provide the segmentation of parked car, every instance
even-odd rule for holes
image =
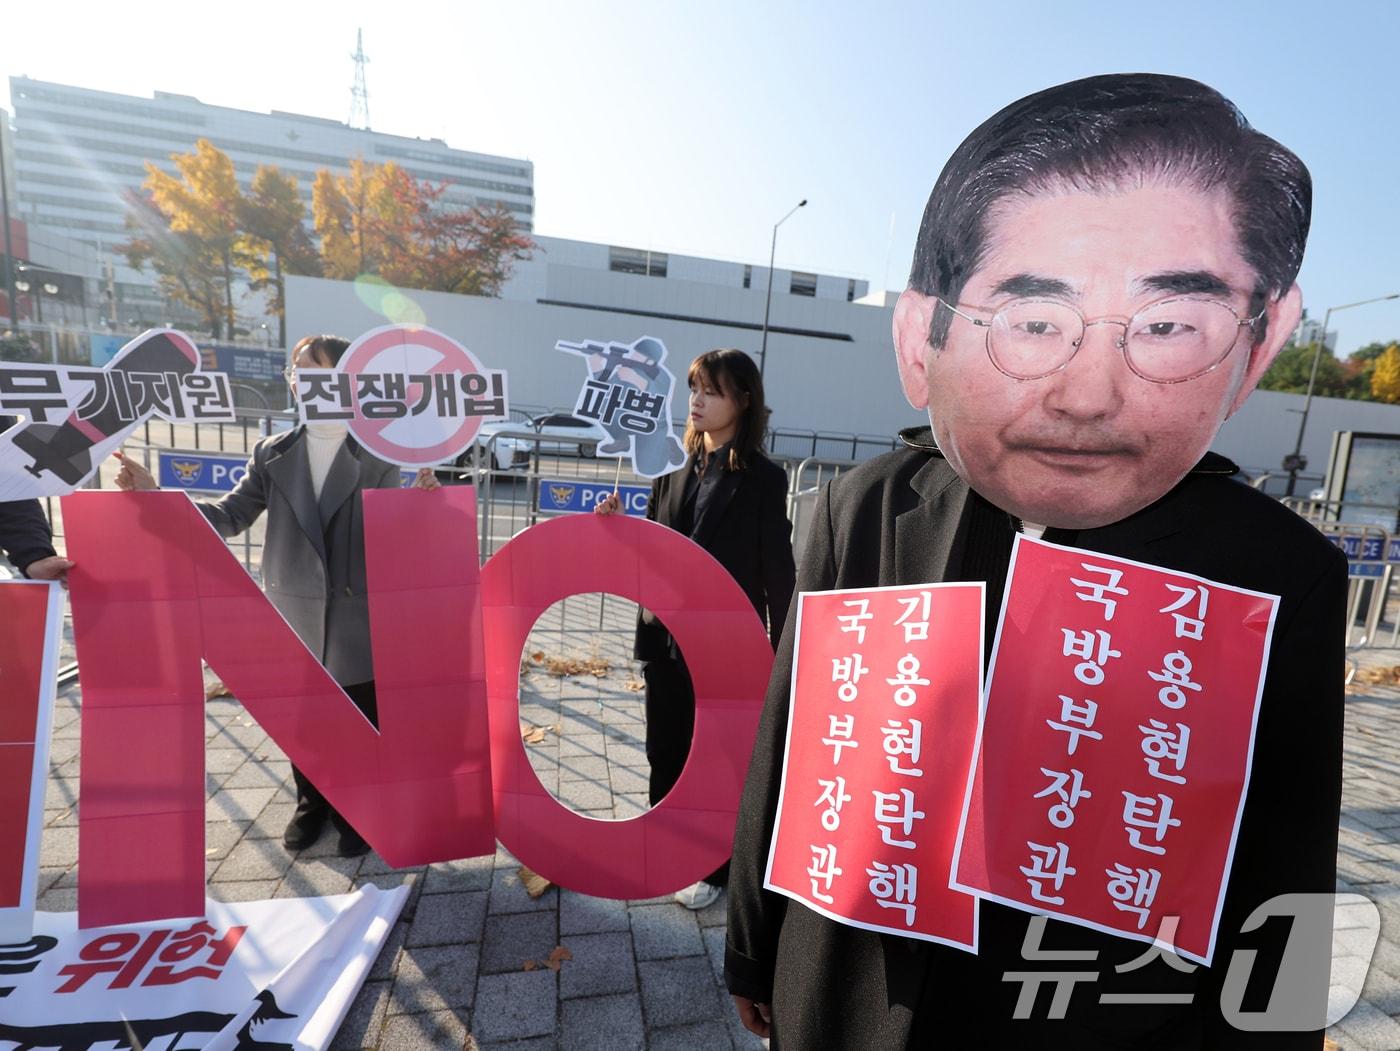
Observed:
[[[589,458],[596,457],[599,443],[607,440],[608,436],[601,426],[595,422],[564,413],[551,413],[538,418],[533,422],[533,429],[542,437],[538,444],[540,452],[558,455],[576,455]],[[556,442],[542,440],[549,437],[557,437],[569,440]]]
[[[596,423],[564,413],[549,413],[528,421],[489,421],[482,424],[475,441],[491,458],[489,468],[503,471],[526,465],[535,449],[546,455],[577,455],[594,458],[599,443],[606,440],[608,436]],[[456,467],[468,467],[473,462],[470,448],[457,459]],[[515,436],[530,430],[541,436],[539,440]],[[558,437],[560,441],[548,441],[552,437]]]

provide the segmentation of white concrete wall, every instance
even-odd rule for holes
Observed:
[[[1216,450],[1228,456],[1253,475],[1265,471],[1280,472],[1282,456],[1292,452],[1296,443],[1304,395],[1256,390],[1236,415],[1226,422],[1214,446]],[[1310,408],[1302,450],[1308,461],[1307,474],[1322,474],[1326,472],[1333,433],[1342,430],[1400,433],[1400,405],[1314,397]]]
[[[403,293],[422,310],[425,323],[457,339],[490,367],[508,369],[511,401],[523,404],[572,407],[585,376],[581,362],[553,349],[557,340],[606,339],[630,342],[645,334],[661,339],[670,351],[672,371],[682,377],[693,356],[718,346],[736,346],[757,357],[761,334],[757,330],[635,316],[610,311],[549,306],[537,303],[416,291]],[[902,399],[889,344],[890,310],[790,296],[781,313],[775,291],[774,323],[811,328],[830,327],[853,335],[850,342],[769,334],[766,381],[774,428],[885,435],[922,420]],[[310,332],[332,332],[351,338],[389,321],[358,296],[352,283],[290,276],[287,289],[287,329],[290,341]],[[642,296],[638,301],[687,308],[671,312],[713,315],[718,299],[738,298],[758,312],[728,313],[731,303],[718,302],[721,318],[749,317],[761,323],[762,293],[635,276],[631,279],[659,299]],[[612,279],[630,276],[579,271],[569,277],[581,294],[589,278]]]

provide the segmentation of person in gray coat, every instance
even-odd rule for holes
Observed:
[[[400,486],[400,468],[377,458],[353,440],[343,423],[312,423],[259,440],[235,489],[215,501],[196,501],[196,505],[221,536],[232,537],[246,531],[266,510],[267,524],[261,568],[264,589],[273,605],[366,717],[378,724],[370,641],[361,491]],[[287,849],[297,850],[315,843],[328,819],[339,831],[338,853],[343,857],[364,854],[369,846],[299,770],[293,767],[299,803],[283,837]],[[295,345],[286,375],[294,389],[297,368],[334,368],[349,345],[343,338],[322,335],[305,337]],[[122,465],[115,482],[122,489],[157,489],[157,483],[145,467],[118,452]],[[419,470],[414,486],[427,489],[440,487],[431,469]]]

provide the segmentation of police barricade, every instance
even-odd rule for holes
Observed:
[[[626,514],[646,516],[651,485],[649,480],[636,475],[629,469],[618,470],[618,460],[596,457],[597,435],[572,436],[545,434],[523,428],[498,430],[482,445],[474,446],[468,471],[478,487],[477,507],[480,536],[480,556],[483,563],[514,535],[541,520],[563,514],[592,513],[593,507],[616,486]],[[597,605],[599,629],[605,622],[609,596],[602,595]],[[561,623],[567,622],[569,598],[561,601]]]
[[[626,513],[644,515],[651,482],[625,469],[618,476],[616,460],[588,455],[597,438],[542,435],[530,428],[531,406],[512,406],[512,425],[470,448],[457,462],[437,468],[443,483],[478,485],[479,557],[483,563],[511,537],[543,517],[588,510],[618,482]],[[200,497],[216,496],[236,486],[254,445],[262,438],[297,426],[297,414],[289,409],[238,409],[233,422],[187,424],[148,419],[132,436],[124,451],[152,471],[164,489],[182,488]],[[784,455],[784,441],[769,455],[786,468],[789,478],[788,511],[794,527],[794,553],[799,559],[809,526],[807,519],[821,485],[856,463],[856,459]],[[897,441],[884,437],[803,432],[775,432],[792,436],[803,450],[831,448],[864,456],[885,451]],[[259,580],[265,523],[261,518],[249,531],[228,543],[251,574]],[[60,500],[50,497],[42,501],[53,528],[56,547],[62,552],[64,533]],[[111,488],[118,464],[112,459],[101,463],[86,488]],[[70,681],[76,670],[70,641],[61,658],[61,682]],[[65,617],[65,637],[71,640],[71,629]]]
[[[1348,560],[1347,643],[1349,649],[1384,646],[1395,647],[1400,633],[1400,617],[1390,616],[1388,636],[1382,641],[1395,566],[1400,560],[1400,538],[1377,525],[1343,523],[1322,521],[1314,523],[1325,536],[1343,551]]]
[[[788,463],[789,488],[787,502],[788,517],[793,527],[793,547],[795,559],[800,563],[811,524],[811,514],[815,506],[821,487],[844,471],[857,465],[857,461],[846,459],[835,460],[809,456],[801,460]]]

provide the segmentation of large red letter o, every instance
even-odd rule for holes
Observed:
[[[576,515],[540,523],[514,538],[482,568],[482,591],[495,810],[498,839],[525,865],[563,887],[597,896],[632,900],[666,894],[701,879],[729,857],[739,800],[773,659],[768,637],[748,598],[718,562],[687,537],[656,523],[620,516]],[[592,819],[567,808],[548,793],[533,772],[519,732],[519,662],[529,631],[540,615],[558,599],[584,592],[609,592],[638,602],[663,620],[685,654],[697,697],[691,753],[677,784],[659,805],[641,817],[620,821]]]

